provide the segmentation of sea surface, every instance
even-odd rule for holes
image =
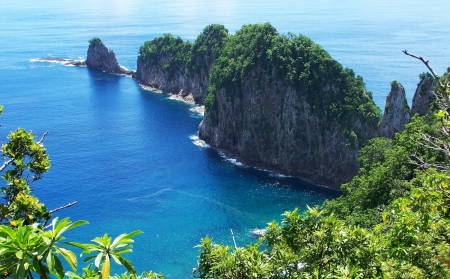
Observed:
[[[265,227],[272,220],[281,221],[283,211],[321,204],[324,200],[337,197],[339,193],[301,180],[243,166],[213,150],[194,144],[201,117],[190,111],[191,105],[170,99],[165,95],[143,90],[130,78],[106,74],[85,68],[69,67],[57,63],[37,62],[34,58],[49,57],[85,59],[89,38],[99,37],[116,53],[119,63],[130,69],[135,69],[139,47],[146,41],[168,32],[192,42],[207,24],[222,23],[232,34],[244,24],[269,22],[281,33],[304,34],[323,46],[334,58],[363,77],[377,104],[381,109],[394,79],[403,84],[410,104],[420,73],[427,70],[420,62],[402,54],[404,49],[427,58],[439,75],[450,65],[450,18],[446,13],[450,8],[449,0],[411,1],[335,1],[329,0],[307,1],[230,0],[216,1],[147,1],[27,0],[17,1],[3,0],[0,6],[0,102],[5,111],[0,118],[0,142],[5,142],[7,134],[18,127],[32,130],[38,139],[46,130],[48,134],[44,142],[52,161],[51,169],[44,179],[33,184],[36,194],[51,209],[76,201],[76,205],[59,212],[59,216],[87,220],[91,223],[68,234],[71,240],[86,242],[105,233],[115,237],[121,233],[142,230],[144,234],[136,236],[134,253],[127,255],[139,272],[150,270],[165,274],[169,278],[190,278],[192,269],[196,264],[197,251],[194,247],[207,234],[217,242],[232,245],[231,228],[240,247],[256,240],[250,233],[252,229]],[[123,269],[115,267],[114,272],[122,273]]]

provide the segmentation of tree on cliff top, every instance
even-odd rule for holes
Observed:
[[[370,92],[366,92],[364,82],[360,76],[356,76],[352,70],[344,68],[335,60],[320,46],[304,35],[295,35],[291,33],[282,36],[270,23],[245,25],[232,36],[228,38],[220,55],[216,61],[210,76],[210,82],[205,103],[206,110],[214,114],[215,96],[217,90],[224,89],[227,96],[233,97],[242,95],[242,82],[252,73],[255,75],[255,86],[260,87],[264,93],[264,81],[269,81],[281,83],[294,89],[299,95],[304,96],[311,108],[318,112],[318,117],[324,118],[326,123],[336,119],[345,125],[352,125],[356,118],[360,121],[369,123],[374,126],[378,125],[381,113],[379,109],[374,103]]]
[[[97,37],[95,37],[89,40],[90,47],[91,46],[103,45],[103,44],[102,40]]]

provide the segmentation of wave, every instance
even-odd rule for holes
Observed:
[[[229,157],[223,152],[221,151],[219,151],[219,155],[228,162],[234,165],[241,167],[249,167],[245,165],[237,160],[237,159]]]
[[[203,118],[204,116],[204,106],[202,105],[200,106],[198,105],[195,106],[190,108],[189,110],[191,117],[199,118]]]
[[[83,58],[79,60],[65,59],[50,57],[46,58],[35,58],[29,59],[30,64],[31,63],[38,62],[53,63],[62,65],[67,66],[75,66],[74,63],[80,62],[84,62]],[[80,67],[84,67],[86,66],[80,65],[79,65]]]
[[[191,135],[189,138],[192,140],[193,144],[194,144],[200,147],[205,148],[209,148],[211,147],[198,137],[198,135]]]
[[[232,164],[240,167],[249,168],[253,168],[259,171],[267,172],[271,178],[272,177],[279,179],[285,178],[289,178],[290,176],[279,173],[272,170],[264,169],[259,168],[246,165],[238,161],[238,159],[230,157],[224,152],[222,151],[218,151],[219,155],[226,161]]]

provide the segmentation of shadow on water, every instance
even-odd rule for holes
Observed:
[[[274,187],[288,189],[298,192],[312,192],[320,194],[325,196],[330,199],[338,198],[342,193],[338,190],[328,188],[324,186],[314,184],[310,182],[294,177],[284,176],[274,172],[266,170],[261,170],[256,168],[243,165],[237,165],[232,163],[228,161],[216,150],[209,148],[204,150],[209,158],[213,161],[225,163],[234,169],[237,173],[237,175],[242,174],[242,175],[254,177],[258,183],[263,184],[270,185]]]
[[[117,90],[119,87],[119,81],[122,77],[122,76],[111,74],[105,73],[99,70],[89,69],[91,68],[86,68],[88,72],[90,78],[91,84],[94,90],[101,89],[101,91],[105,91],[105,86],[111,89],[113,89]]]

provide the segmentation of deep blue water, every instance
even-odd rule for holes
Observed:
[[[450,61],[450,20],[443,11],[449,11],[449,1],[389,1],[334,1],[330,0],[308,1],[144,1],[6,1],[0,5],[0,104],[4,105],[4,113],[1,117],[0,141],[4,142],[8,132],[20,126],[32,130],[38,136],[48,130],[45,143],[52,160],[52,168],[45,178],[34,185],[37,194],[51,209],[77,200],[77,205],[61,212],[60,216],[70,216],[72,220],[85,219],[91,223],[68,235],[80,241],[87,241],[106,232],[112,236],[139,229],[145,233],[136,237],[135,250],[129,257],[139,271],[152,270],[166,274],[168,278],[189,278],[191,270],[196,264],[197,251],[193,247],[207,234],[217,241],[232,245],[230,229],[234,231],[238,245],[242,246],[253,240],[249,234],[251,228],[262,227],[272,220],[280,220],[283,211],[321,203],[324,199],[337,197],[336,192],[291,178],[278,178],[270,173],[233,165],[214,151],[196,146],[190,138],[195,135],[201,118],[189,112],[190,105],[169,99],[164,95],[142,90],[132,79],[53,63],[32,62],[37,57],[85,58],[88,40],[97,35],[117,54],[120,64],[134,70],[139,47],[146,41],[168,32],[192,41],[207,24],[222,23],[233,33],[244,24],[270,22],[282,33],[290,32],[305,34],[321,45],[336,59],[363,77],[377,104],[382,108],[392,80],[398,80],[404,85],[410,102],[420,73],[426,70],[422,64],[400,53],[404,49],[427,58],[438,73],[442,73]]]

